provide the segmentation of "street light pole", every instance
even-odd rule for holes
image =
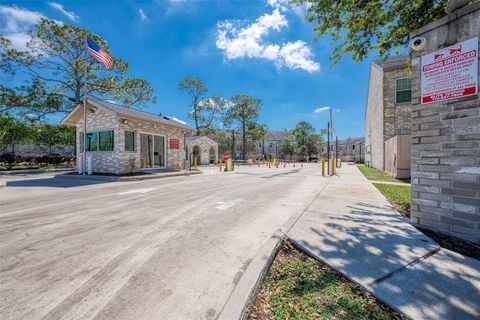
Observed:
[[[327,127],[327,165],[327,172],[329,176],[330,174],[330,122],[328,122]]]

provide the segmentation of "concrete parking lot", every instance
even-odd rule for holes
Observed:
[[[134,182],[105,183],[85,181],[54,179],[49,175],[12,177],[1,190],[0,237],[0,319],[211,319],[217,316],[251,259],[268,238],[291,217],[301,213],[319,193],[328,180],[320,176],[318,163],[299,168],[239,167],[235,173],[218,173],[216,168],[208,169],[201,175]]]

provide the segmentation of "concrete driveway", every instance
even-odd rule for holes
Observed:
[[[56,179],[47,176],[21,177],[9,181],[0,191],[0,319],[211,319],[217,316],[253,256],[275,231],[291,217],[301,213],[319,193],[328,180],[319,176],[319,165],[308,165],[303,168],[277,168],[239,167],[235,173],[219,173],[215,170],[206,169],[203,175],[134,182],[105,183]]]

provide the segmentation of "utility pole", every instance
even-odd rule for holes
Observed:
[[[327,127],[327,165],[327,172],[329,176],[330,174],[330,122],[328,122]]]
[[[330,141],[332,141],[332,148],[333,146],[333,135],[334,131],[333,126],[333,122],[332,109],[331,107],[329,108],[330,114],[330,128],[329,133],[331,136]],[[332,159],[334,154],[332,152]]]
[[[338,157],[338,136],[336,136],[335,149],[335,161],[337,161]],[[337,163],[335,163],[335,166],[337,166]]]
[[[262,157],[264,161],[266,157],[265,156],[265,135],[263,135],[262,151]]]

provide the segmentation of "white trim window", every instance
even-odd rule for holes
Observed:
[[[86,139],[86,151],[90,152],[103,151],[114,151],[114,130],[106,130],[104,131],[97,131],[87,132]],[[81,133],[80,138],[81,152],[83,149],[83,133]]]
[[[411,102],[411,78],[400,78],[395,80],[395,101],[397,104],[402,103],[407,103]]]
[[[135,132],[133,131],[126,131],[128,130],[124,131],[125,139],[125,151],[130,152],[135,152]]]

